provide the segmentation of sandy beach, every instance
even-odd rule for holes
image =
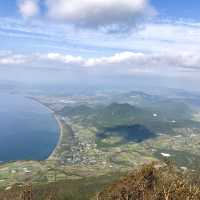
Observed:
[[[62,142],[63,134],[63,125],[59,116],[55,114],[54,113],[54,117],[57,122],[57,123],[59,127],[59,139],[57,144],[53,151],[47,159],[48,160],[52,160],[56,158],[56,155],[55,157],[57,149],[59,148]]]

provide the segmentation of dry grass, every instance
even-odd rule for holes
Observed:
[[[200,200],[200,185],[195,185],[184,179],[183,174],[178,172],[176,169],[170,166],[164,167],[159,167],[154,163],[149,165],[145,165],[139,170],[135,171],[106,189],[98,195],[97,200]]]

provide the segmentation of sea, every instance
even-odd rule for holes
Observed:
[[[6,162],[20,160],[44,160],[48,158],[55,148],[59,138],[59,128],[57,123],[54,117],[52,112],[44,106],[37,102],[25,96],[17,94],[12,94],[0,93],[0,162]]]

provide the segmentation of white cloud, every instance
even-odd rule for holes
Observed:
[[[125,28],[131,28],[135,24],[139,17],[145,17],[154,15],[156,13],[154,9],[149,4],[148,0],[110,0],[106,1],[98,0],[45,0],[48,8],[48,14],[51,18],[59,20],[63,20],[69,23],[74,24],[78,26],[84,26],[92,28],[110,26],[121,26]]]
[[[39,10],[39,6],[37,1],[35,0],[21,0],[19,4],[19,10],[23,17],[32,17],[38,14]]]
[[[79,65],[81,66],[84,62],[84,59],[80,56],[74,57],[76,56],[69,55],[65,55],[57,53],[48,53],[48,54],[40,56],[40,58],[48,61],[53,61],[62,63],[67,64],[76,65],[74,64]]]
[[[43,14],[49,17],[54,20],[58,20],[74,25],[78,27],[97,28],[108,28],[111,30],[122,30],[132,29],[138,21],[138,19],[142,19],[153,16],[157,14],[156,10],[150,5],[149,0],[110,0],[106,1],[102,0],[44,0],[45,2],[46,8]],[[32,17],[38,14],[40,8],[40,0],[21,0],[19,6],[19,10],[23,17]]]
[[[0,65],[17,65],[24,64],[28,62],[29,58],[23,55],[15,55],[10,52],[6,53],[5,53],[1,55],[0,56]]]
[[[145,55],[142,53],[125,52],[121,52],[109,57],[94,58],[90,58],[87,60],[85,62],[84,66],[88,67],[105,66],[105,65],[108,66],[108,65],[110,66],[115,65],[113,66],[120,65],[134,65],[138,63],[139,60],[141,62],[144,58]]]
[[[84,58],[80,56],[67,55],[58,53],[38,54],[34,54],[29,56],[8,54],[0,57],[0,65],[16,65],[29,64],[29,66],[52,66],[52,68],[60,68],[65,69],[72,68],[83,69],[91,71],[95,70],[95,71],[100,73],[121,74],[150,74],[166,76],[171,76],[190,75],[194,73],[195,75],[200,73],[200,56],[197,54],[183,52],[178,54],[168,52],[160,54],[127,52],[121,52],[111,56],[95,58]]]

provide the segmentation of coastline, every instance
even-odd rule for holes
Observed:
[[[56,159],[56,155],[55,157],[57,149],[59,148],[62,142],[63,136],[63,127],[60,117],[54,113],[53,115],[58,125],[59,129],[59,138],[57,144],[52,152],[46,160],[54,160]]]
[[[53,160],[57,159],[56,158],[56,156],[55,155],[57,150],[60,146],[62,142],[63,134],[63,127],[60,117],[56,114],[54,110],[49,107],[49,106],[37,99],[38,98],[28,96],[27,98],[29,98],[33,100],[34,101],[35,101],[43,106],[47,109],[48,109],[50,113],[51,113],[55,120],[58,126],[59,135],[58,137],[58,141],[55,147],[51,153],[44,161]]]
[[[45,156],[47,157],[41,160],[37,159],[17,160],[1,161],[0,159],[0,166],[11,163],[17,162],[17,161],[21,162],[40,161],[56,160],[56,152],[60,145],[62,141],[63,135],[63,129],[62,120],[60,116],[56,114],[56,113],[51,107],[47,105],[43,102],[38,99],[37,98],[37,97],[23,95],[24,98],[29,99],[36,102],[37,103],[44,107],[49,113],[53,118],[54,122],[56,123],[57,129],[56,134],[58,134],[57,137],[55,144],[52,149],[53,150],[49,152],[49,155]]]

